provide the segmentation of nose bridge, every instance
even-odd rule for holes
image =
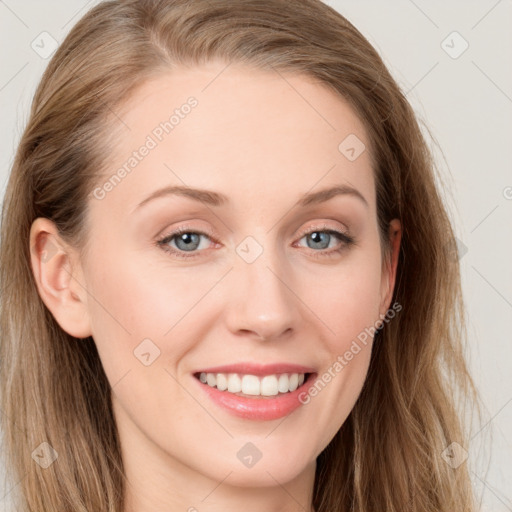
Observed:
[[[235,331],[241,330],[250,331],[265,339],[279,336],[291,328],[295,328],[295,322],[297,318],[297,304],[287,282],[287,268],[286,263],[279,255],[279,251],[274,248],[270,241],[271,237],[267,236],[263,244],[250,235],[236,247],[236,255],[232,278],[233,287],[228,306],[230,311],[230,328]]]

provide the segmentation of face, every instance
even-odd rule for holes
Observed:
[[[198,68],[181,68],[144,84],[116,113],[123,121],[117,146],[113,147],[109,169],[89,200],[88,220],[91,236],[78,273],[86,294],[82,293],[83,312],[113,390],[113,404],[124,453],[142,464],[158,463],[220,481],[231,471],[230,482],[242,486],[268,485],[268,472],[281,482],[290,481],[315,464],[315,460],[347,418],[356,401],[366,377],[372,346],[371,330],[389,308],[396,263],[383,264],[376,212],[375,184],[371,165],[369,140],[360,120],[344,100],[305,76],[267,72],[235,64],[212,63]],[[338,193],[318,194],[330,188]]]

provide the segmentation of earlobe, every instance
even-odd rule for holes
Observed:
[[[39,295],[56,320],[63,330],[72,336],[79,338],[85,338],[91,335],[89,316],[87,306],[87,293],[80,280],[81,274],[76,254],[61,238],[54,223],[47,218],[37,218],[32,224],[30,232],[30,243],[31,265]]]
[[[385,315],[390,307],[396,280],[399,253],[402,233],[402,229],[400,221],[398,219],[394,219],[390,222],[388,234],[391,249],[389,257],[385,259],[382,271],[381,294],[381,305],[380,312],[381,316]]]

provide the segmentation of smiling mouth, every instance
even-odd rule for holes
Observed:
[[[261,376],[248,374],[232,373],[211,373],[199,372],[194,374],[195,378],[205,385],[233,395],[250,398],[274,398],[286,395],[298,389],[311,379],[312,373],[284,373]]]

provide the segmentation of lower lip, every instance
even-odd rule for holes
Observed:
[[[253,398],[244,397],[225,391],[220,391],[216,388],[204,384],[195,377],[193,378],[208,396],[214,402],[234,415],[245,419],[266,421],[278,419],[287,416],[302,405],[304,405],[299,399],[300,393],[307,393],[307,390],[316,377],[316,374],[311,374],[307,380],[299,387],[295,391],[280,395],[273,398],[260,396]]]

